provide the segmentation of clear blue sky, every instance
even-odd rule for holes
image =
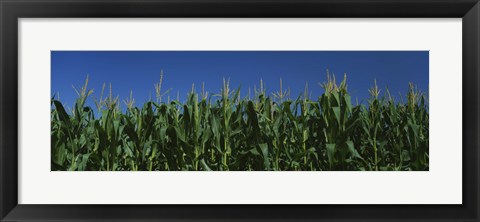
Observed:
[[[61,101],[71,108],[77,95],[71,85],[78,88],[82,86],[88,73],[90,79],[89,87],[94,89],[93,95],[98,98],[103,83],[112,84],[113,94],[119,95],[122,100],[128,97],[132,89],[137,107],[148,99],[150,93],[153,100],[155,96],[154,83],[159,81],[160,69],[164,72],[163,90],[172,88],[170,95],[172,99],[176,97],[178,91],[182,101],[190,90],[193,82],[199,92],[203,81],[207,91],[216,93],[220,92],[223,78],[230,79],[231,88],[242,87],[241,96],[247,96],[249,86],[252,91],[255,84],[259,86],[260,78],[266,83],[267,92],[273,92],[279,89],[279,79],[282,78],[284,89],[290,87],[292,99],[303,93],[307,81],[313,98],[320,95],[324,90],[317,84],[326,80],[326,69],[335,74],[339,82],[343,78],[343,74],[347,72],[347,81],[351,97],[360,101],[369,97],[368,90],[375,80],[384,93],[386,86],[398,100],[400,92],[404,97],[408,89],[408,83],[413,82],[424,92],[428,90],[429,70],[429,51],[424,51],[51,51],[51,94],[59,93]],[[94,100],[90,99],[89,105],[93,104]]]

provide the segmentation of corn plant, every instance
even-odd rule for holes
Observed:
[[[154,84],[156,97],[154,101],[150,100],[137,107],[131,90],[129,98],[123,100],[125,107],[121,109],[119,97],[113,95],[111,84],[109,94],[104,98],[105,83],[98,98],[93,97],[93,89],[88,89],[88,77],[81,89],[74,88],[78,95],[73,111],[68,111],[55,95],[51,102],[51,170],[99,171],[289,171],[309,171],[366,170],[370,171],[391,170],[429,170],[429,139],[428,134],[429,120],[427,96],[410,83],[405,103],[396,101],[387,89],[383,96],[375,80],[369,91],[371,95],[366,104],[353,105],[348,89],[346,74],[340,83],[336,82],[335,75],[327,74],[327,80],[320,85],[325,92],[316,98],[311,98],[307,83],[303,94],[293,98],[289,90],[284,90],[281,79],[279,90],[269,96],[262,79],[259,86],[242,98],[240,88],[231,89],[230,80],[224,80],[221,91],[217,94],[206,92],[203,85],[200,93],[196,92],[194,84],[185,102],[180,102],[178,94],[176,100],[170,100],[170,89],[162,93],[163,71],[159,83]],[[95,112],[85,101],[94,98]],[[167,100],[161,98],[168,95]]]

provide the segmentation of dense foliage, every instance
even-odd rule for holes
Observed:
[[[122,112],[118,97],[107,96],[103,98],[103,89],[99,100],[95,100],[97,110],[85,105],[93,91],[87,89],[88,82],[77,92],[79,96],[71,111],[66,111],[61,102],[52,97],[51,124],[51,170],[136,171],[194,171],[199,170],[232,171],[257,171],[272,170],[276,171],[365,170],[429,170],[429,117],[426,97],[411,85],[406,97],[406,102],[397,102],[387,93],[382,97],[376,84],[369,90],[371,97],[367,103],[353,106],[347,89],[346,78],[338,85],[329,75],[327,82],[321,85],[325,91],[320,97],[310,100],[306,93],[293,100],[289,98],[288,91],[281,90],[271,96],[267,95],[262,83],[252,97],[241,98],[240,89],[231,90],[226,80],[220,94],[211,96],[204,92],[196,93],[193,86],[186,102],[181,103],[177,100],[162,102],[161,82],[155,85],[157,100],[144,103],[142,107],[135,107],[133,98],[124,101],[126,108]]]

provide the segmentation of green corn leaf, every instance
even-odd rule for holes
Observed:
[[[326,144],[327,153],[328,161],[331,167],[332,165],[333,167],[334,161],[335,149],[336,145],[334,144]]]

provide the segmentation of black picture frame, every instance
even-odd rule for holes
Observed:
[[[0,39],[1,51],[0,65],[1,69],[0,82],[0,221],[7,221],[182,221],[267,221],[398,221],[479,221],[480,214],[479,207],[479,167],[479,101],[480,43],[480,6],[477,0],[255,0],[141,0],[96,1],[92,0],[0,0]],[[28,205],[18,204],[18,106],[18,18],[61,18],[84,17],[92,18],[151,17],[262,17],[370,17],[375,18],[408,17],[434,18],[453,17],[462,18],[463,72],[462,76],[463,140],[463,182],[463,204],[459,205]]]

